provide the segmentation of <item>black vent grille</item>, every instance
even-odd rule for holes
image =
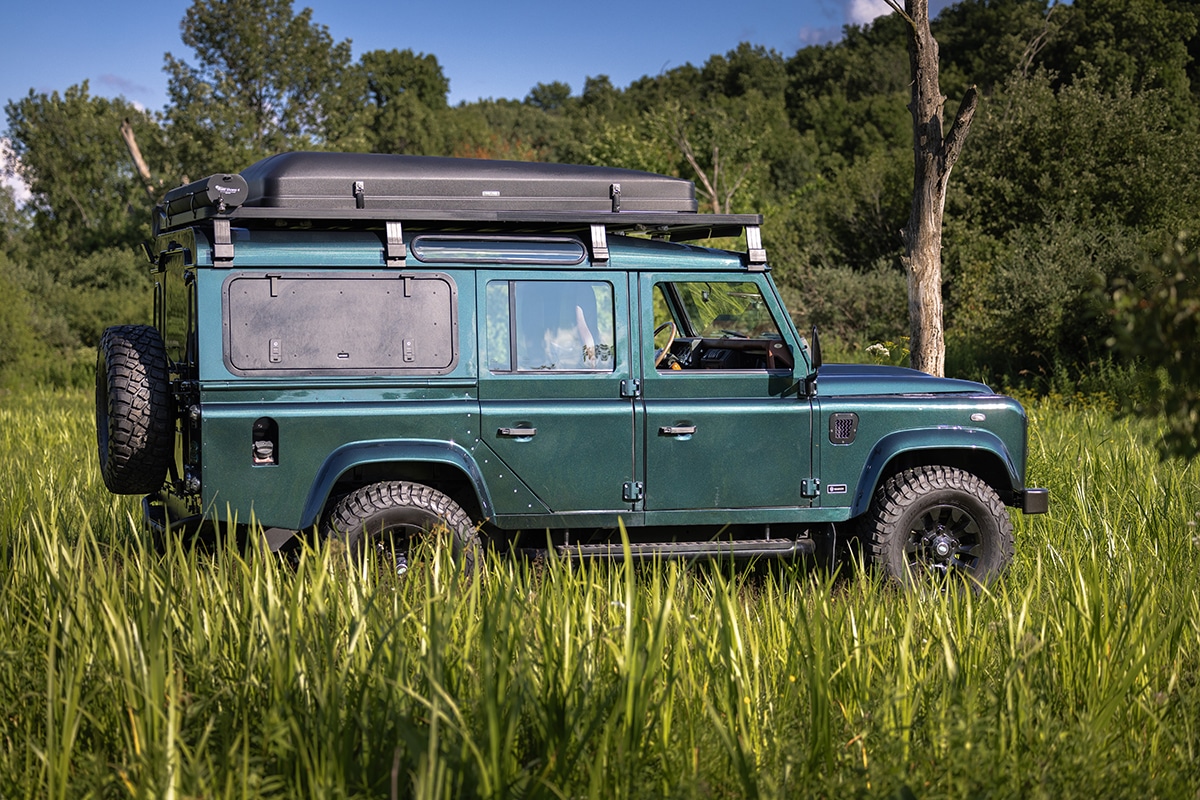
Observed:
[[[851,412],[839,412],[831,415],[829,421],[829,441],[834,444],[848,444],[853,442],[856,436],[858,423],[858,414]]]

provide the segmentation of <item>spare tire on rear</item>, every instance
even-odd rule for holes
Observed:
[[[174,450],[173,400],[170,388],[168,360],[162,339],[156,327],[141,325],[107,327],[99,344],[96,374],[96,419],[98,452],[102,476],[106,487],[115,494],[145,494],[158,490],[163,484]]]

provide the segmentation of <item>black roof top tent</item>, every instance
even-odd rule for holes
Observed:
[[[241,227],[279,227],[386,228],[389,250],[398,245],[402,252],[401,226],[464,228],[475,230],[590,231],[595,257],[607,260],[606,233],[646,232],[668,240],[684,241],[745,234],[752,264],[765,263],[760,234],[761,216],[699,214],[692,181],[638,171],[610,167],[400,155],[311,152],[290,152],[268,157],[235,174],[219,174],[169,191],[156,209],[155,232],[169,231],[212,218],[218,241],[231,223]]]

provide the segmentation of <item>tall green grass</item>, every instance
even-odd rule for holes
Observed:
[[[48,391],[0,399],[0,797],[798,797],[1200,797],[1200,468],[1156,459],[1151,424],[1112,420],[1103,410],[1033,407],[1031,480],[1052,489],[1051,515],[1017,519],[1018,558],[1000,582],[984,593],[899,592],[870,578],[848,580],[778,563],[738,569],[724,564],[609,564],[491,558],[470,581],[459,576],[442,552],[429,552],[401,582],[330,551],[309,551],[293,566],[223,535],[204,547],[174,537],[155,542],[139,530],[137,502],[105,492],[95,466],[89,397]]]

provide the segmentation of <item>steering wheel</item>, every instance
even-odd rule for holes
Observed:
[[[665,330],[670,329],[668,340],[663,348],[655,349],[654,366],[657,368],[665,357],[669,352],[678,334],[678,329],[676,325],[672,320],[668,320],[654,329],[652,338],[657,338],[658,334]]]

